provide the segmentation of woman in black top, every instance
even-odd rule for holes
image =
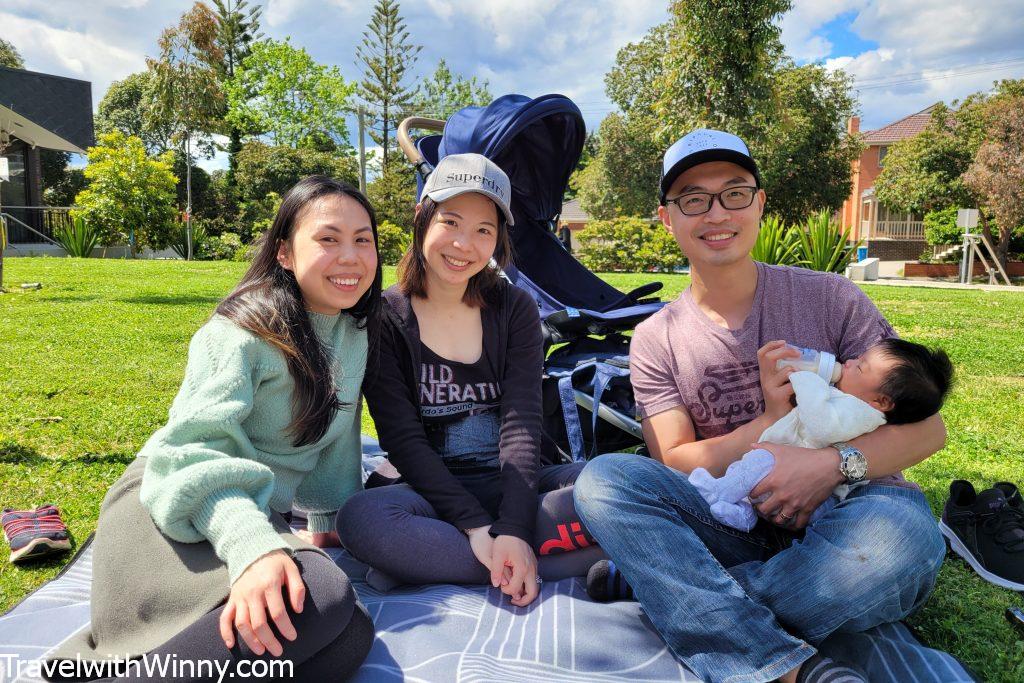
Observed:
[[[507,176],[484,156],[470,154],[445,157],[429,177],[414,222],[414,241],[399,267],[399,284],[385,292],[385,312],[377,356],[370,361],[363,390],[382,443],[403,484],[367,489],[350,498],[338,515],[338,533],[349,551],[372,567],[366,580],[384,590],[397,583],[492,583],[520,606],[529,604],[539,593],[539,574],[550,579],[581,575],[603,555],[575,513],[571,487],[583,464],[540,466],[542,341],[537,307],[529,295],[504,281],[495,265],[507,265],[511,253],[507,227],[514,221],[508,206],[511,190]]]

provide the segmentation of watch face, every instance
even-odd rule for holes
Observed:
[[[863,479],[866,474],[867,466],[866,460],[861,452],[847,456],[846,463],[847,475],[849,479],[858,480]]]

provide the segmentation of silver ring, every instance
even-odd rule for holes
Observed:
[[[536,577],[536,582],[537,584],[541,584],[543,583],[543,579],[539,575],[537,576]]]
[[[780,510],[779,514],[783,519],[790,520],[794,519],[794,516],[790,516],[785,514],[785,513]]]

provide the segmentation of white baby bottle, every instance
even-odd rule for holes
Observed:
[[[838,363],[835,356],[828,352],[794,346],[786,344],[791,348],[801,353],[800,358],[790,358],[782,359],[777,362],[778,370],[789,365],[800,371],[808,371],[816,374],[832,385],[839,380],[842,370],[842,365]]]

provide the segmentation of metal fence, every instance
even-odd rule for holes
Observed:
[[[0,206],[0,212],[5,213],[9,244],[25,244],[49,242],[54,241],[54,228],[69,225],[71,221],[70,212],[71,207],[7,206]]]

